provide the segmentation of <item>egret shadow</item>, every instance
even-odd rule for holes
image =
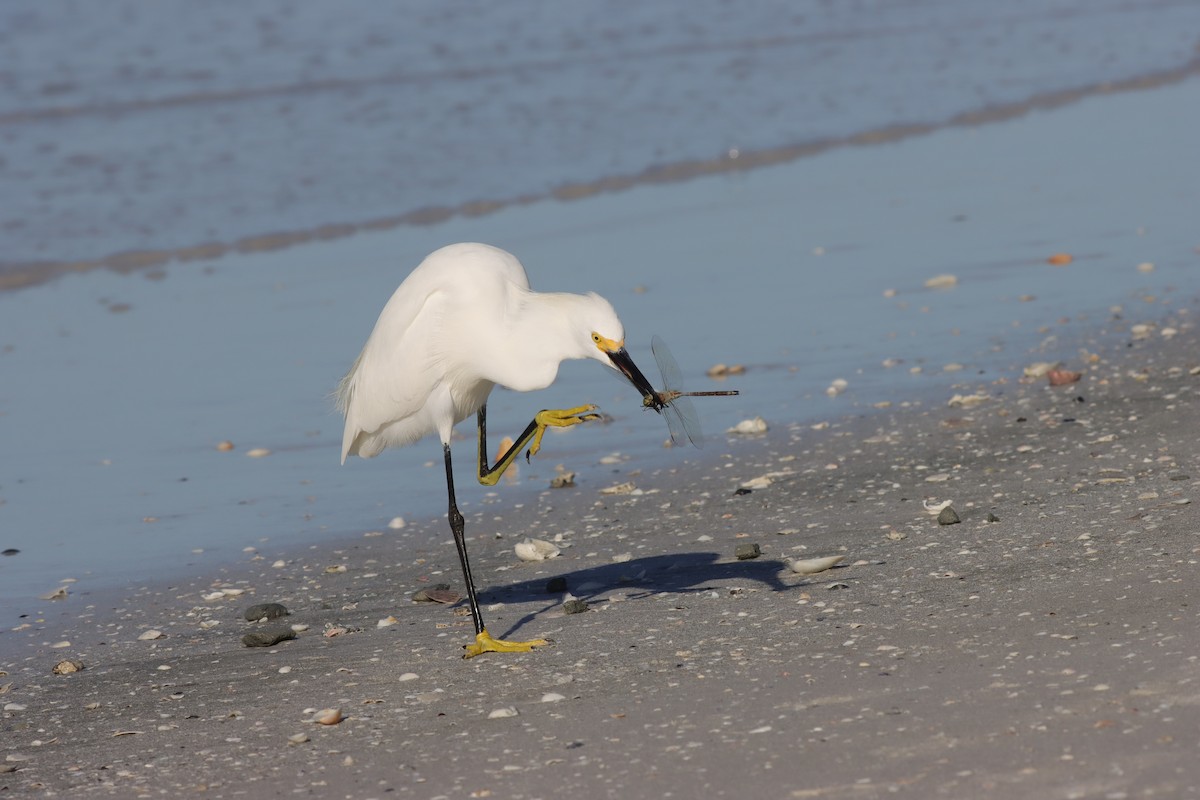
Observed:
[[[787,567],[785,562],[773,559],[727,561],[711,551],[651,556],[618,563],[612,563],[490,588],[481,593],[481,602],[547,602],[544,609],[526,615],[516,621],[504,635],[508,636],[538,615],[560,604],[565,591],[586,602],[612,590],[635,590],[625,598],[632,600],[660,594],[691,594],[725,588],[730,581],[756,582],[773,591],[780,592],[807,585],[807,581],[791,584],[783,582],[780,576]],[[560,579],[566,584],[562,589],[548,587]]]

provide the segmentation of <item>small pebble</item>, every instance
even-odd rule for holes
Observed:
[[[73,659],[69,659],[58,662],[52,669],[53,673],[59,675],[71,674],[83,670],[84,666],[83,662]]]
[[[961,520],[956,512],[951,506],[947,506],[938,514],[937,521],[939,525],[950,525],[960,523]]]
[[[311,719],[310,722],[329,726],[339,724],[344,718],[340,709],[333,708],[329,708],[318,711]]]
[[[280,627],[248,632],[242,638],[243,644],[247,647],[270,647],[283,641],[297,638],[295,632],[288,627]]]
[[[216,445],[216,449],[221,452],[225,452],[232,451],[235,446],[231,441],[227,440],[223,440]]]
[[[289,744],[302,744],[309,741],[309,736],[305,733],[299,733],[288,737]]]
[[[745,560],[754,559],[760,557],[762,553],[760,547],[757,543],[744,543],[737,545],[735,551],[735,555],[738,560]]]
[[[20,551],[16,548],[7,548],[2,551],[0,551],[0,555],[8,557],[17,555]]]
[[[986,519],[988,523],[993,523],[1000,522],[1000,518],[993,513],[989,512]]]
[[[263,620],[271,620],[286,616],[290,613],[286,607],[279,603],[262,603],[253,605],[246,609],[243,615],[246,620],[252,622]]]

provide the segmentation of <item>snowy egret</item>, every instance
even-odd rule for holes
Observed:
[[[475,413],[478,427],[478,481],[493,486],[523,448],[536,455],[547,427],[569,427],[598,417],[595,405],[539,411],[510,448],[489,467],[486,440],[486,403],[493,386],[500,385],[518,391],[539,390],[551,385],[563,360],[592,358],[624,374],[651,407],[662,408],[656,393],[625,350],[623,326],[609,302],[596,294],[542,293],[531,291],[523,266],[512,254],[484,244],[462,243],[444,247],[429,255],[399,286],[381,313],[367,343],[336,392],[338,406],[345,416],[342,462],[350,455],[373,457],[389,447],[405,446],[435,431],[442,441],[449,505],[448,516],[460,560],[476,634],[464,657],[490,652],[526,651],[546,641],[513,642],[491,638],[483,622],[467,555],[463,518],[456,505],[450,443],[453,426]]]

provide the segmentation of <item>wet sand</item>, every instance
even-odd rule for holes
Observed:
[[[1057,388],[1013,374],[964,380],[955,393],[989,395],[976,405],[906,404],[903,395],[876,413],[814,427],[772,418],[767,435],[713,438],[695,468],[645,472],[632,462],[580,472],[575,489],[549,490],[519,510],[506,503],[503,488],[466,522],[475,568],[493,633],[555,640],[532,654],[459,659],[472,627],[462,607],[412,602],[414,592],[443,582],[461,588],[454,550],[440,520],[418,521],[329,547],[247,553],[245,564],[187,583],[44,602],[5,637],[3,788],[8,796],[180,794],[203,797],[921,797],[1128,797],[1184,795],[1200,782],[1195,755],[1200,719],[1195,606],[1200,355],[1194,298],[1179,298],[1143,339],[1134,337],[1131,320],[1112,319],[1080,335],[1078,357],[1063,368],[1085,372],[1080,382]],[[247,606],[268,601],[288,606],[287,625],[307,625],[297,638],[268,648],[245,648],[242,634],[259,627],[240,618]],[[526,535],[561,540],[562,556],[536,565],[518,562],[511,548]],[[844,566],[806,577],[786,568],[790,558],[845,555]],[[558,576],[590,609],[570,616],[547,583]],[[942,526],[922,505],[951,499],[962,523]],[[345,720],[329,727],[305,721],[322,708],[339,708]],[[604,495],[600,488],[631,481],[640,493]],[[80,673],[51,674],[63,658],[82,661]],[[733,557],[745,543],[762,549],[756,560]],[[138,640],[150,628],[165,638]]]

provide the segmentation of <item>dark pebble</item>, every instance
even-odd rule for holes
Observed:
[[[742,496],[747,495],[752,493],[751,489],[743,487],[740,487],[734,491],[734,496]]]
[[[265,603],[254,605],[246,609],[243,616],[248,621],[253,622],[265,619],[268,620],[275,619],[286,616],[290,613],[286,607],[278,603]]]
[[[242,637],[243,644],[248,647],[269,647],[283,641],[296,638],[296,633],[288,627],[281,627],[249,632]]]
[[[990,511],[987,516],[987,522],[992,523],[1000,522],[1000,518]]]
[[[565,602],[562,607],[564,614],[575,614],[587,611],[589,607],[587,603],[581,600],[573,599]]]
[[[738,560],[747,560],[757,558],[762,555],[760,547],[757,543],[744,543],[736,546],[735,555]]]
[[[1183,481],[1190,480],[1190,476],[1186,474],[1178,474],[1174,475],[1171,475],[1169,479],[1173,481]],[[5,555],[9,555],[9,551],[5,551]]]
[[[0,555],[7,556],[15,556],[20,552],[19,549],[13,548],[8,548],[0,552]]]
[[[936,521],[941,525],[950,525],[960,523],[961,521],[958,515],[951,506],[946,506],[939,514]]]
[[[568,586],[565,577],[559,577],[550,579],[546,585],[546,592],[552,594],[562,593],[567,591]]]

